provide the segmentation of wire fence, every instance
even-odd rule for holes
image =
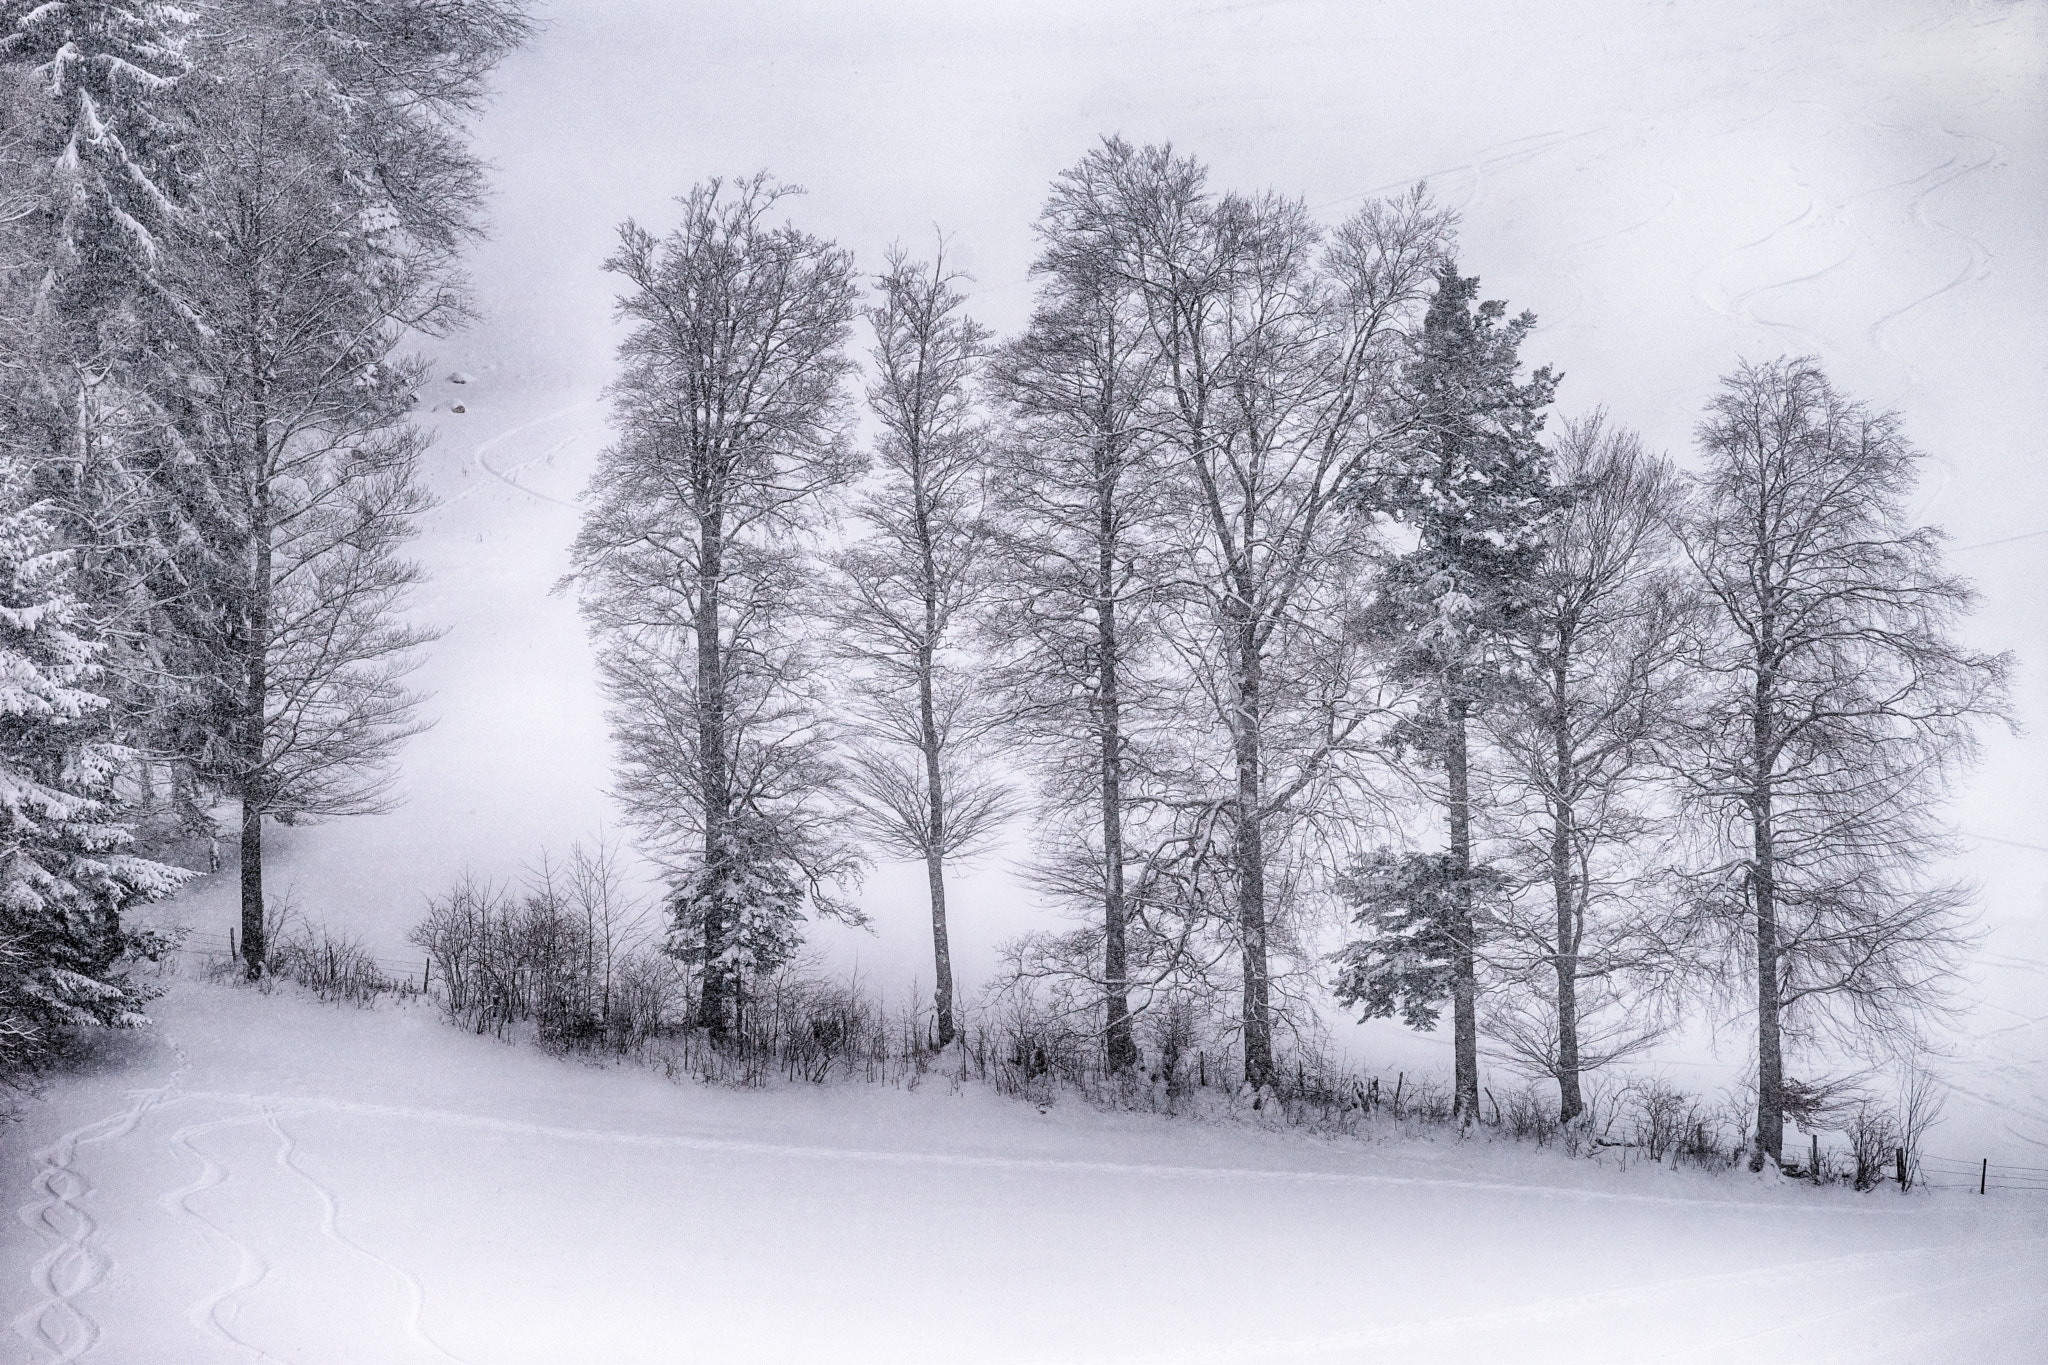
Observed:
[[[424,954],[413,957],[401,957],[370,954],[355,946],[352,954],[359,960],[374,964],[378,971],[396,983],[411,983],[423,989],[432,979],[430,959]],[[184,939],[185,950],[231,962],[239,957],[239,937],[232,931],[222,932],[189,932]]]
[[[2048,1169],[1993,1161],[1987,1157],[1969,1159],[1922,1154],[1915,1161],[1911,1175],[1915,1182],[1932,1189],[1959,1190],[1981,1193],[2006,1192],[2048,1194]]]

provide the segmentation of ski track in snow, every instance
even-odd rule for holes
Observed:
[[[278,1139],[277,1164],[313,1189],[322,1202],[321,1234],[363,1259],[382,1268],[397,1278],[407,1295],[409,1310],[406,1328],[408,1336],[418,1345],[444,1359],[459,1362],[463,1359],[447,1349],[427,1332],[423,1323],[425,1300],[424,1286],[416,1275],[354,1241],[339,1230],[339,1200],[333,1190],[299,1165],[296,1156],[297,1143],[283,1127],[279,1115],[273,1110],[267,1114],[267,1126]]]
[[[114,1266],[114,1257],[97,1246],[99,1226],[82,1205],[96,1190],[77,1164],[79,1147],[116,1141],[133,1133],[149,1114],[176,1102],[169,1097],[191,1065],[189,1057],[173,1038],[163,1035],[163,1041],[176,1060],[169,1076],[156,1089],[131,1091],[133,1102],[126,1108],[68,1132],[33,1156],[42,1167],[30,1181],[31,1198],[18,1208],[18,1218],[55,1246],[30,1269],[30,1284],[41,1300],[12,1321],[15,1332],[56,1362],[74,1361],[93,1348],[101,1334],[98,1325],[75,1300],[100,1283]],[[58,1277],[69,1267],[72,1275],[60,1285]]]
[[[101,1282],[114,1264],[113,1256],[98,1246],[99,1225],[85,1207],[96,1188],[77,1164],[80,1146],[113,1142],[130,1134],[150,1112],[163,1106],[183,1069],[182,1063],[163,1087],[135,1093],[134,1102],[125,1109],[76,1128],[34,1155],[41,1168],[31,1180],[32,1197],[18,1209],[18,1219],[54,1245],[32,1268],[29,1281],[41,1300],[12,1320],[15,1333],[56,1362],[72,1362],[91,1350],[100,1336],[97,1324],[76,1302],[78,1297]]]
[[[201,1149],[192,1140],[199,1135],[250,1122],[249,1116],[236,1116],[181,1127],[167,1141],[175,1149],[200,1162],[202,1169],[197,1179],[160,1197],[159,1206],[196,1224],[206,1239],[220,1243],[237,1253],[238,1265],[234,1278],[224,1286],[198,1299],[187,1310],[186,1319],[202,1334],[245,1357],[275,1365],[286,1364],[233,1333],[222,1319],[223,1305],[259,1285],[270,1273],[269,1263],[253,1249],[193,1208],[190,1201],[197,1195],[230,1184],[232,1172]]]
[[[1941,131],[1959,143],[1977,142],[1988,145],[1990,150],[1967,162],[1961,149],[1910,182],[1922,184],[1909,201],[1907,216],[1917,227],[1946,233],[1963,246],[1965,255],[1962,266],[1948,281],[1883,314],[1867,328],[1867,335],[1874,348],[1900,361],[1910,378],[1917,382],[1921,376],[1915,366],[1895,354],[1885,340],[1885,331],[1909,315],[1948,293],[1988,278],[1995,267],[1996,257],[1980,239],[1928,214],[1928,199],[1958,180],[2005,164],[2007,148],[1997,140],[1978,134],[1959,132],[1944,121]]]
[[[485,460],[486,454],[499,445],[534,428],[586,412],[602,403],[601,399],[581,402],[503,430],[475,447],[472,456],[473,466],[508,486],[538,500],[565,507],[576,508],[575,502],[554,497],[526,486],[513,477],[518,471],[547,458],[601,427],[581,428],[558,441],[540,455],[502,471]],[[450,502],[460,501],[466,492],[446,500]]]

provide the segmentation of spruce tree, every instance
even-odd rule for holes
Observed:
[[[36,1062],[70,1029],[88,1027],[138,1024],[150,990],[127,974],[136,958],[154,958],[168,943],[158,934],[129,930],[122,918],[128,906],[166,895],[183,880],[183,872],[136,857],[112,801],[112,782],[129,755],[100,737],[99,714],[108,704],[97,688],[102,671],[88,618],[62,588],[71,557],[54,547],[46,507],[18,505],[18,481],[11,479],[0,516],[0,1070]]]
[[[1519,348],[1536,319],[1529,311],[1507,320],[1502,301],[1476,302],[1479,280],[1458,275],[1455,259],[1441,262],[1417,351],[1405,370],[1406,439],[1396,458],[1355,485],[1362,507],[1393,516],[1414,533],[1414,549],[1389,557],[1370,619],[1392,646],[1394,673],[1418,687],[1423,699],[1401,731],[1444,774],[1450,860],[1442,875],[1454,892],[1447,931],[1451,939],[1456,1109],[1469,1122],[1478,1102],[1475,928],[1470,890],[1473,874],[1469,722],[1503,685],[1502,661],[1509,630],[1528,604],[1542,555],[1542,528],[1558,501],[1538,438],[1557,380],[1547,367],[1519,380]]]
[[[0,392],[0,426],[9,455],[32,471],[54,533],[74,551],[69,590],[93,619],[102,650],[99,687],[115,702],[99,716],[109,735],[138,750],[138,777],[163,743],[161,717],[191,671],[183,666],[161,610],[164,595],[177,592],[172,547],[195,538],[155,485],[182,379],[166,361],[165,341],[187,322],[162,273],[180,235],[189,187],[188,124],[182,106],[192,15],[174,6],[119,0],[64,0],[60,3],[0,5],[0,61],[33,97],[15,112],[36,202],[13,218],[8,255],[18,264],[7,329],[18,366]]]

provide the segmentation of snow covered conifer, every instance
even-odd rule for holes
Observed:
[[[69,311],[86,311],[153,270],[163,249],[165,229],[177,217],[175,158],[179,136],[173,101],[174,88],[189,69],[184,49],[192,14],[176,6],[141,0],[12,0],[0,9],[0,58],[31,66],[59,108],[50,149],[61,176],[54,205],[59,253],[51,260],[44,292],[55,286],[84,296],[64,301]]]
[[[165,943],[157,935],[131,932],[121,923],[124,908],[171,892],[186,874],[129,854],[130,835],[110,805],[110,784],[126,755],[100,738],[93,718],[108,703],[94,689],[101,671],[77,605],[59,589],[68,556],[54,548],[40,508],[0,510],[0,1067],[32,1062],[67,1028],[134,1025],[150,992],[127,976],[126,967],[139,956],[152,958]]]
[[[1368,932],[1337,953],[1339,972],[1335,991],[1339,1004],[1362,1007],[1364,1018],[1392,1017],[1398,1010],[1406,1026],[1425,1031],[1435,1028],[1443,1001],[1453,998],[1460,957],[1470,946],[1471,924],[1505,898],[1508,880],[1493,867],[1461,868],[1449,853],[1398,854],[1383,848],[1338,879],[1338,895],[1357,907],[1353,921]]]
[[[1394,648],[1396,673],[1421,686],[1426,699],[1407,728],[1414,742],[1444,767],[1453,889],[1461,906],[1472,867],[1468,722],[1498,684],[1509,625],[1526,606],[1543,552],[1542,530],[1558,501],[1537,436],[1557,381],[1546,367],[1519,381],[1519,346],[1536,321],[1531,312],[1503,322],[1503,302],[1475,303],[1479,281],[1459,275],[1454,259],[1437,266],[1435,294],[1424,320],[1419,350],[1407,369],[1409,438],[1395,462],[1355,485],[1364,507],[1390,514],[1413,529],[1419,542],[1412,551],[1389,559],[1372,619]],[[1455,1105],[1467,1119],[1478,1112],[1476,970],[1471,923],[1455,925],[1454,1017]]]
[[[698,970],[703,987],[730,1004],[736,1025],[743,1015],[749,985],[787,963],[802,945],[806,883],[800,869],[763,842],[742,836],[732,838],[718,850],[717,857],[688,870],[670,896],[671,925],[666,952]]]

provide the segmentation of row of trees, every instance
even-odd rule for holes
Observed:
[[[427,499],[417,477],[422,438],[409,421],[422,366],[401,350],[408,333],[444,331],[466,315],[457,255],[481,227],[482,168],[466,147],[464,122],[481,104],[487,72],[527,29],[516,0],[393,0],[374,4],[217,0],[184,8],[145,0],[9,0],[0,6],[0,506],[6,518],[7,652],[4,940],[17,957],[6,990],[27,992],[25,1029],[132,1011],[138,997],[118,967],[138,946],[120,927],[122,906],[175,884],[175,870],[130,856],[128,827],[142,818],[211,839],[211,810],[222,797],[239,804],[244,952],[252,976],[265,958],[261,845],[265,821],[293,823],[379,808],[396,744],[417,727],[403,680],[426,633],[399,623],[398,606],[417,573],[401,552]]]
[[[630,330],[614,395],[618,436],[595,476],[572,575],[599,645],[628,812],[673,872],[674,949],[703,969],[699,1024],[729,1031],[753,981],[793,951],[805,910],[857,920],[845,893],[871,847],[924,862],[931,892],[937,1043],[955,1036],[946,871],[1030,807],[1040,885],[1081,923],[1015,945],[1019,976],[1049,981],[1096,1016],[1111,1067],[1138,1061],[1134,1019],[1169,998],[1229,1002],[1249,1083],[1273,1079],[1277,1042],[1324,980],[1317,914],[1347,906],[1357,930],[1335,960],[1339,1000],[1427,1027],[1451,1007],[1458,1111],[1477,1115],[1479,1032],[1558,1080],[1565,1117],[1581,1110],[1580,1073],[1636,1049],[1703,987],[1756,1018],[1759,1160],[1813,1087],[1785,1074],[1784,1044],[1907,1042],[1962,944],[1961,890],[1924,881],[1943,785],[1972,754],[1972,722],[2002,714],[2006,661],[1954,642],[1970,590],[1940,567],[1939,536],[1904,515],[1915,456],[1894,418],[1843,397],[1808,359],[1744,367],[1725,380],[1699,428],[1700,472],[1685,477],[1599,413],[1543,436],[1558,377],[1520,359],[1535,318],[1482,300],[1455,260],[1455,221],[1419,188],[1325,228],[1292,199],[1216,192],[1190,157],[1109,138],[1055,182],[1038,224],[1037,299],[1025,330],[1000,342],[966,316],[961,276],[894,251],[865,303],[849,253],[779,218],[791,190],[764,177],[697,187],[666,237],[627,223],[612,260]],[[870,457],[856,449],[849,346],[859,320],[870,330]]]

